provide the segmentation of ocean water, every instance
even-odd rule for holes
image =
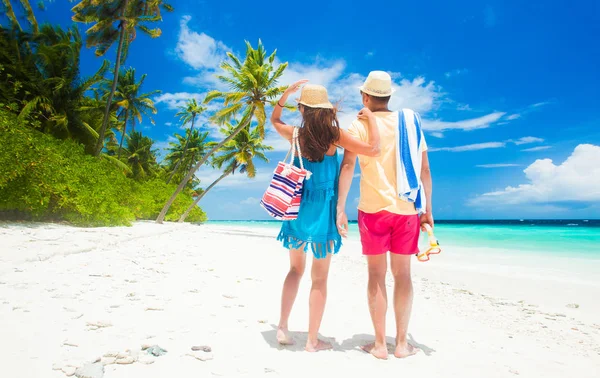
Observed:
[[[600,220],[491,220],[489,221],[436,221],[435,235],[442,247],[463,247],[493,249],[515,254],[522,253],[529,255],[545,255],[549,254],[553,256],[586,258],[600,260]],[[210,224],[276,229],[280,229],[281,223],[276,221],[211,221]],[[349,228],[350,236],[358,240],[358,227],[356,223],[350,223]],[[423,234],[423,240],[427,237]]]

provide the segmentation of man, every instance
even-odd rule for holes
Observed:
[[[360,156],[359,161],[361,169],[359,211],[358,222],[363,254],[367,257],[368,267],[368,300],[370,313],[375,331],[375,342],[364,346],[362,349],[381,359],[386,359],[388,355],[385,333],[387,298],[385,279],[387,271],[387,252],[390,252],[391,271],[394,279],[394,306],[396,325],[396,344],[394,355],[400,359],[414,354],[419,351],[407,342],[407,332],[411,311],[413,295],[410,267],[412,256],[418,252],[418,240],[420,230],[426,222],[433,227],[432,206],[432,183],[425,141],[421,131],[420,140],[423,147],[417,159],[421,159],[420,181],[426,198],[426,212],[419,216],[414,203],[399,196],[397,185],[397,156],[399,129],[399,113],[390,111],[388,105],[393,89],[390,75],[381,71],[375,71],[370,73],[364,84],[360,89],[363,105],[374,113],[380,133],[380,142],[381,154],[377,157]],[[346,150],[343,159],[339,181],[339,195],[337,209],[337,225],[343,237],[347,234],[348,222],[345,212],[346,201],[353,177],[357,155]],[[350,133],[363,141],[367,141],[367,128],[363,121],[355,120],[349,128]],[[419,116],[414,116],[416,123]]]

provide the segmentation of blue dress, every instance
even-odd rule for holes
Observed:
[[[315,258],[325,258],[328,253],[337,254],[342,244],[341,237],[336,226],[336,212],[338,192],[339,165],[337,151],[333,156],[325,155],[324,160],[320,162],[312,162],[302,157],[304,168],[312,173],[310,180],[305,180],[298,217],[296,220],[284,221],[277,240],[282,242],[284,247],[290,249],[298,249],[303,247],[305,253],[310,248]],[[297,156],[294,161],[295,166],[300,166]]]

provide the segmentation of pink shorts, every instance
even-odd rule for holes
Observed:
[[[408,255],[419,253],[418,244],[420,232],[419,215],[401,215],[383,211],[375,213],[366,213],[359,211],[358,218],[358,222],[363,252],[364,255],[377,255],[385,253],[389,251],[395,254]]]

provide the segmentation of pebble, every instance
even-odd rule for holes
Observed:
[[[148,348],[147,347],[146,352],[156,357],[162,356],[163,355],[167,353],[167,350],[166,350],[162,348],[157,345],[155,345]]]
[[[72,366],[66,366],[61,369],[64,374],[69,377],[75,375],[77,368]]]
[[[212,353],[200,352],[196,351],[196,352],[186,354],[189,356],[193,357],[198,360],[202,361],[206,361],[214,359]]]
[[[138,362],[142,364],[149,365],[154,363],[155,361],[155,359],[148,355],[143,355],[139,357],[137,361]]]
[[[131,364],[135,362],[135,360],[134,358],[130,356],[125,356],[127,357],[121,358],[116,360],[116,364],[125,365]]]
[[[194,351],[200,351],[207,352],[212,352],[212,348],[209,346],[192,346],[191,350]]]
[[[112,357],[102,357],[100,362],[105,366],[107,365],[111,365],[116,363],[117,359],[118,358]]]
[[[579,308],[579,304],[573,303],[571,304],[567,304],[566,306],[567,308],[571,308],[575,309]]]
[[[101,364],[95,363],[97,364],[87,364],[76,370],[75,375],[79,378],[102,378],[104,375],[104,366]]]

